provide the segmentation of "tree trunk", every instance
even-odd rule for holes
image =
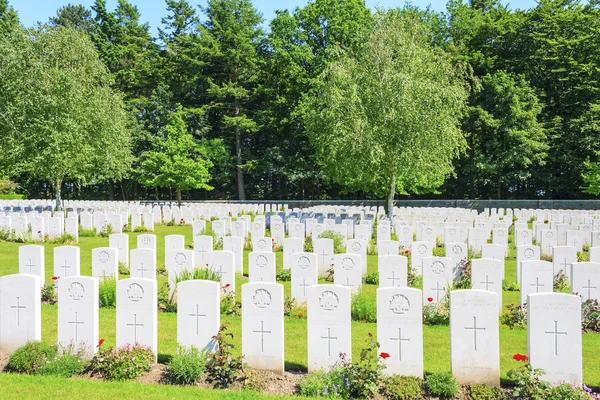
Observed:
[[[237,180],[238,194],[239,200],[246,200],[244,180],[242,165],[242,156],[241,139],[241,135],[237,129],[235,134],[236,152],[236,170]]]
[[[58,180],[54,182],[54,186],[56,205],[56,210],[62,210],[62,205],[61,192],[62,180]]]
[[[177,194],[177,198],[178,206],[181,207],[182,200],[181,189],[180,187],[177,187],[176,194]]]
[[[392,176],[389,193],[388,192],[387,207],[387,211],[390,222],[391,224],[393,217],[393,206],[395,191],[396,180],[396,176],[392,174]]]

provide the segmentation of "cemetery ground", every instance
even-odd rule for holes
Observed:
[[[115,395],[123,398],[140,397],[148,388],[135,382],[123,383],[113,383],[77,378],[72,379],[22,376],[1,373],[0,384],[4,388],[13,388],[25,398],[30,394],[48,390],[54,394],[53,388],[65,394],[64,398],[81,397],[81,393],[90,398],[104,398]],[[450,326],[437,326],[423,325],[424,362],[425,373],[450,372]],[[307,320],[285,317],[285,369],[297,378],[307,370]],[[517,368],[522,364],[512,359],[515,353],[527,354],[527,329],[510,329],[500,324],[500,361],[502,385],[510,387],[511,383],[506,371]],[[176,351],[177,313],[158,312],[158,366],[154,368],[164,372],[165,365]],[[586,384],[592,387],[600,387],[600,358],[597,351],[600,346],[600,334],[583,333],[583,377]],[[157,268],[161,268],[164,263],[164,239],[166,235],[176,234],[184,235],[186,248],[192,244],[192,227],[156,225],[153,233],[157,236]],[[108,246],[109,237],[79,237],[79,246],[81,250],[81,274],[91,276],[92,248]],[[18,248],[22,243],[0,242],[0,275],[18,273]],[[58,307],[54,305],[42,305],[42,341],[53,345],[57,340],[57,321]],[[114,346],[116,341],[116,313],[114,309],[101,308],[99,312],[100,322],[100,338],[105,340],[104,346]],[[370,333],[376,334],[376,323],[352,321],[352,350],[354,355],[359,353]],[[175,395],[182,398],[197,395],[194,389],[163,385],[153,388],[151,393],[154,398],[169,397]],[[241,350],[241,317],[221,315],[221,323],[228,323],[228,329],[234,335],[235,353],[239,354]],[[506,281],[516,283],[516,266],[514,245],[510,242],[509,256],[506,260]],[[241,392],[207,390],[204,398],[220,398],[243,399],[251,397]],[[51,282],[53,269],[53,248],[61,244],[45,243],[46,282]],[[363,284],[362,292],[365,296],[370,309],[374,315],[377,284]],[[239,302],[241,295],[241,285],[247,282],[248,263],[247,259],[249,251],[244,250],[244,275],[236,278],[236,295]],[[503,307],[519,303],[519,291],[503,291]],[[368,255],[368,272],[377,271],[377,255]],[[158,373],[151,377],[142,377],[139,381],[157,383],[165,380]],[[130,232],[129,237],[129,249],[137,248],[137,236],[142,233]],[[276,252],[277,271],[282,269],[283,252]],[[290,281],[283,282],[286,298],[291,294]],[[159,288],[167,282],[167,276],[158,275]],[[1,369],[7,361],[7,357],[1,356]],[[280,394],[292,394],[284,389]]]

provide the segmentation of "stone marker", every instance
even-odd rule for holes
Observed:
[[[529,294],[527,302],[528,319],[527,323],[528,347],[529,362],[534,369],[539,368],[544,369],[545,373],[539,379],[555,384],[563,382],[578,386],[582,386],[582,342],[581,319],[581,298],[578,296],[560,293]]]
[[[325,274],[333,265],[334,249],[333,247],[334,243],[332,239],[324,238],[313,238],[313,246],[314,252],[317,256],[318,260],[318,271],[320,275]]]
[[[148,248],[138,248],[130,251],[130,278],[139,278],[156,279],[156,254],[155,250]]]
[[[571,268],[573,263],[577,262],[577,251],[575,247],[569,246],[555,246],[552,253],[553,259],[552,258],[554,276],[557,276],[561,270],[568,277],[570,276]]]
[[[475,253],[480,254],[482,251],[482,245],[486,243],[485,233],[484,229],[480,228],[468,228],[468,245],[471,250]]]
[[[431,257],[433,253],[433,245],[429,242],[413,242],[411,245],[411,251],[410,249],[411,257],[411,266],[416,274],[421,275],[423,270],[423,259],[426,257]]]
[[[275,253],[268,251],[263,252],[251,252],[248,256],[248,265],[249,283],[258,282],[275,283],[276,272],[275,265],[276,264],[275,257]]]
[[[208,254],[213,251],[213,236],[200,235],[198,236],[194,236],[193,241],[194,248],[194,252],[195,266],[203,268],[207,267],[209,263]]]
[[[62,278],[72,276],[80,276],[80,248],[76,246],[60,246],[54,248],[54,276]]]
[[[156,251],[157,248],[156,243],[156,235],[152,234],[142,234],[137,237],[137,248],[141,248],[150,249]]]
[[[303,252],[303,247],[304,243],[302,239],[298,238],[284,238],[283,241],[283,268],[287,269],[291,268],[291,255],[294,253],[298,253]]]
[[[220,286],[218,282],[202,280],[190,280],[179,282],[177,288],[177,340],[180,345],[187,346],[194,346],[201,350],[216,350],[217,346],[214,336],[218,333],[220,325]]]
[[[127,269],[129,266],[129,236],[126,234],[111,234],[109,237],[109,247],[117,249],[117,256],[118,262],[123,263]]]
[[[396,287],[407,287],[408,264],[407,257],[398,255],[390,255],[386,256],[379,256],[378,259],[379,283],[379,288]]]
[[[534,293],[544,293],[553,291],[553,267],[551,262],[536,260],[534,261],[523,261],[521,264],[521,282],[520,299],[521,305],[527,302],[527,295]]]
[[[306,301],[307,297],[307,289],[309,286],[318,284],[318,262],[316,254],[312,253],[303,253],[294,253],[291,257],[291,290],[292,298],[301,303]]]
[[[377,243],[377,252],[379,256],[392,255],[398,255],[399,253],[399,243],[398,241],[386,240],[378,240]]]
[[[520,282],[521,268],[521,262],[524,261],[540,260],[540,249],[538,246],[526,245],[521,246],[516,246],[516,264],[517,282],[521,283]]]
[[[88,360],[98,351],[99,329],[99,279],[91,277],[76,276],[58,279],[58,344],[64,348],[70,345],[74,345],[74,351],[80,350],[85,354],[84,358]]]
[[[244,258],[243,247],[243,237],[227,236],[223,238],[223,251],[229,251],[234,253],[234,265],[236,272],[243,273],[243,262]]]
[[[18,267],[19,274],[27,274],[34,275],[39,277],[41,286],[45,285],[45,265],[44,246],[36,245],[24,245],[19,247],[19,269]]]
[[[346,245],[346,252],[350,254],[355,254],[361,256],[362,268],[362,273],[364,276],[367,272],[367,248],[368,244],[366,240],[358,239],[352,240],[347,240]]]
[[[157,281],[143,278],[129,278],[117,281],[116,298],[116,346],[121,347],[128,344],[133,345],[137,343],[151,348],[156,356],[157,352]]]
[[[185,271],[192,272],[195,265],[194,258],[194,254],[192,250],[184,250],[181,249],[177,250],[170,250],[165,253],[166,263],[166,268],[168,272],[168,283],[172,291],[175,289],[176,281],[177,277],[181,275]]]
[[[451,369],[453,374],[459,383],[468,385],[477,384],[484,384],[495,387],[500,387],[499,325],[497,312],[493,312],[498,309],[498,296],[492,292],[477,290],[457,290],[450,292],[450,329]]]
[[[20,347],[31,341],[41,341],[41,302],[40,281],[38,276],[26,274],[14,274],[0,277],[0,351],[10,354]]]
[[[345,253],[347,254],[339,254],[334,256],[334,284],[351,288],[355,294],[360,291],[362,286],[362,260],[360,255]]]
[[[503,264],[501,260],[485,259],[481,259],[472,259],[471,282],[472,289],[487,291],[489,291],[497,294],[497,300],[499,314],[502,312],[502,276]]]
[[[208,257],[209,259],[209,268],[219,275],[221,279],[221,286],[226,287],[229,292],[235,293],[235,275],[234,260],[235,256],[234,253],[227,251],[214,251],[209,253]]]
[[[574,262],[571,267],[570,282],[571,293],[577,294],[582,297],[583,302],[590,299],[600,300],[600,263],[594,262]]]
[[[245,361],[252,368],[269,371],[282,375],[284,371],[284,315],[283,310],[284,296],[283,285],[275,283],[257,282],[242,285],[242,350]]]
[[[453,280],[452,261],[450,258],[442,257],[427,257],[423,259],[423,300],[424,304],[429,304],[427,299],[432,298],[432,303],[440,303],[446,294],[446,292],[452,284]]]
[[[338,361],[340,353],[344,353],[347,359],[352,359],[352,353],[350,303],[351,289],[337,285],[314,285],[307,288],[307,314],[308,336],[308,371],[312,372],[321,369],[327,369]]]
[[[92,276],[97,278],[104,279],[108,278],[119,279],[118,259],[117,261],[117,249],[110,247],[92,248]]]
[[[253,251],[258,252],[264,252],[268,251],[272,252],[273,250],[273,243],[274,239],[269,237],[252,237],[252,245]]]
[[[377,339],[380,344],[380,351],[389,353],[390,357],[383,360],[387,368],[383,372],[387,375],[393,374],[423,377],[423,339],[422,316],[422,293],[418,289],[402,287],[377,288]]]

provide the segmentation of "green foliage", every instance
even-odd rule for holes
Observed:
[[[181,106],[178,106],[176,111],[169,116],[164,136],[156,138],[151,151],[145,153],[141,166],[142,173],[141,182],[144,186],[153,188],[164,187],[171,187],[176,189],[178,202],[181,206],[181,190],[198,189],[212,190],[212,186],[207,184],[210,178],[209,169],[213,164],[205,158],[204,149],[194,142],[192,135],[188,133],[184,117],[184,112]]]
[[[118,263],[118,273],[121,275],[129,275],[130,273],[130,268],[124,263],[120,261]]]
[[[99,308],[116,308],[116,278],[107,277],[100,280],[99,287]]]
[[[348,398],[373,398],[379,391],[378,383],[382,378],[382,372],[385,367],[383,359],[379,354],[379,350],[380,344],[373,339],[372,333],[369,333],[364,346],[360,352],[359,357],[356,357],[350,362],[345,359],[345,355],[340,355],[340,363],[343,368],[342,373],[348,388]]]
[[[301,319],[307,319],[307,308],[305,303],[299,303],[289,296],[284,299],[284,316],[292,318]]]
[[[94,229],[87,230],[85,229],[80,225],[79,224],[78,233],[79,237],[95,237],[96,235],[96,230]]]
[[[429,325],[448,325],[450,317],[449,306],[449,297],[446,293],[443,298],[437,303],[433,302],[433,298],[427,298],[428,303],[424,305],[423,310],[423,323]]]
[[[469,400],[499,400],[503,399],[502,393],[499,389],[483,384],[473,385],[469,386],[468,391],[468,396]]]
[[[217,282],[220,282],[220,275],[213,270],[208,268],[195,268],[191,271],[185,270],[175,276],[175,285],[181,282],[189,280],[205,280]]]
[[[69,377],[83,372],[86,365],[83,359],[83,351],[74,349],[71,345],[58,350],[57,346],[53,346],[40,342],[29,342],[24,346],[19,348],[10,356],[7,369],[13,372],[38,375],[53,375],[65,377]]]
[[[221,287],[221,293],[222,291],[220,302],[220,313],[224,315],[241,315],[241,304],[236,301],[235,293],[231,290],[229,286],[231,284],[227,284]]]
[[[351,306],[351,314],[352,320],[356,321],[365,322],[369,322],[373,323],[376,322],[377,316],[377,309],[375,299],[371,296],[369,296],[361,291],[357,293],[352,295]]]
[[[378,285],[379,283],[379,275],[378,271],[373,271],[368,273],[367,273],[364,279],[365,283],[368,284]]]
[[[505,291],[520,291],[520,286],[517,281],[516,283],[515,281],[509,282],[507,280],[503,280],[502,285],[502,290]]]
[[[175,384],[191,385],[197,382],[203,377],[208,354],[206,351],[202,351],[193,346],[187,347],[178,345],[175,355],[171,359],[168,364],[168,373],[170,381]]]
[[[334,367],[329,371],[319,370],[308,374],[300,381],[299,388],[299,394],[308,397],[338,397],[347,398],[343,396],[347,390],[347,386],[342,374],[343,368],[341,367]]]
[[[410,400],[414,399],[418,400],[424,398],[424,392],[423,388],[424,384],[424,380],[418,377],[408,376],[393,375],[384,380],[382,393],[385,398],[391,400]]]
[[[461,262],[457,265],[457,269],[458,279],[455,279],[454,284],[454,289],[471,289],[471,260],[461,260]]]
[[[313,246],[312,237],[310,236],[306,236],[304,242],[304,252],[313,252]]]
[[[600,305],[596,299],[589,299],[582,302],[582,320],[581,318],[582,330],[585,332],[600,332]]]
[[[333,246],[334,254],[340,254],[345,252],[344,238],[343,235],[335,231],[327,230],[319,234],[318,238],[325,238],[333,240]]]
[[[110,348],[106,349],[100,346],[97,353],[92,360],[91,367],[92,372],[103,375],[106,380],[113,381],[122,381],[134,379],[149,371],[155,362],[155,356],[151,348],[137,344],[135,345],[128,344],[119,348]]]
[[[513,394],[516,399],[524,399],[539,400],[546,399],[551,390],[551,384],[538,378],[546,373],[541,369],[535,369],[528,363],[524,363],[520,368],[509,370],[506,375],[515,382]]]
[[[16,183],[8,179],[0,179],[0,195],[8,197],[12,195],[14,196],[18,186]]]
[[[281,269],[277,271],[276,276],[276,281],[282,282],[287,281],[291,281],[291,268],[287,268],[289,269]]]
[[[206,367],[206,380],[211,383],[216,387],[225,388],[241,378],[244,372],[244,364],[242,360],[242,356],[235,356],[231,353],[234,348],[234,344],[232,343],[233,337],[232,333],[227,332],[227,324],[220,326],[218,334],[213,337],[216,342],[217,350],[209,355]]]
[[[113,230],[111,224],[106,223],[102,228],[100,232],[99,236],[104,237],[109,237],[113,232]]]
[[[570,281],[568,277],[564,272],[563,270],[559,270],[558,274],[554,277],[553,284],[553,291],[556,292],[571,294],[570,285]]]
[[[57,300],[57,294],[55,289],[54,282],[53,282],[49,284],[44,284],[44,285],[41,290],[41,301],[44,303],[52,304],[56,304]]]
[[[450,372],[445,372],[441,373],[434,373],[426,376],[426,382],[427,390],[430,395],[437,396],[441,398],[451,398],[455,396],[460,391],[460,386],[454,377]]]
[[[500,322],[511,329],[525,329],[527,326],[527,306],[525,305],[521,306],[521,305],[510,304],[506,306],[507,310],[502,314],[500,318]]]

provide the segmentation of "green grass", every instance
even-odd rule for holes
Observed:
[[[250,400],[273,399],[302,399],[297,396],[271,396],[255,392],[198,389],[194,387],[183,387],[171,385],[154,385],[131,382],[111,382],[97,381],[79,378],[36,377],[25,375],[2,373],[0,377],[0,385],[3,391],[0,397],[4,400],[21,399],[45,399],[78,400],[82,399],[95,400],[118,399],[122,400],[137,399],[159,399],[169,400],[173,399],[184,400],[188,399],[219,400]]]
[[[449,326],[424,326],[424,364],[426,372],[450,371],[450,359]],[[305,320],[285,319],[285,351],[286,369],[305,371],[307,367],[307,328]],[[519,364],[511,358],[514,353],[527,353],[527,339],[526,330],[511,330],[501,327],[500,334],[501,379],[507,384],[506,372]],[[600,387],[600,358],[597,353],[600,346],[600,335],[592,334],[583,334],[583,362],[584,380],[589,386]],[[159,362],[167,362],[176,349],[176,314],[158,313],[158,330]],[[164,262],[164,236],[170,234],[184,234],[186,246],[192,243],[192,228],[184,226],[156,226],[157,244],[157,265],[162,266]],[[81,274],[91,275],[91,248],[108,245],[108,238],[96,237],[80,237],[81,259]],[[0,276],[17,272],[18,248],[20,244],[0,242],[0,252],[2,259],[0,266]],[[42,339],[53,344],[57,337],[57,306],[42,306]],[[115,310],[100,309],[100,337],[106,340],[105,346],[115,345]],[[353,352],[357,355],[369,332],[376,333],[376,324],[352,322]],[[118,387],[125,394],[121,397],[127,398],[127,393],[137,393],[132,386],[109,384],[104,389],[99,382],[72,384],[70,380],[67,386],[81,387],[87,390],[96,387],[102,387],[99,391],[106,394]],[[222,321],[229,321],[236,345],[236,351],[240,352],[241,342],[241,317],[222,317]],[[506,262],[505,278],[509,281],[516,281],[515,251],[512,249]],[[46,276],[49,283],[52,276],[52,249],[56,246],[46,244]],[[503,304],[517,304],[519,300],[519,292],[503,292]],[[376,285],[363,285],[363,290],[372,302],[375,302]],[[368,272],[375,271],[377,267],[377,256],[368,256]],[[32,385],[38,385],[36,378],[6,377],[1,373],[2,378],[14,383],[21,379],[29,379]],[[137,247],[137,233],[130,233],[130,250]],[[238,300],[241,293],[241,285],[247,281],[242,278],[236,282]],[[173,389],[156,388],[158,398]],[[282,282],[286,295],[290,296],[290,282]],[[280,251],[277,255],[277,267],[281,269],[282,255]],[[249,252],[245,252],[245,272],[247,275],[247,256]],[[159,284],[166,282],[166,277],[159,276]],[[207,392],[207,398],[211,398],[213,392]]]

